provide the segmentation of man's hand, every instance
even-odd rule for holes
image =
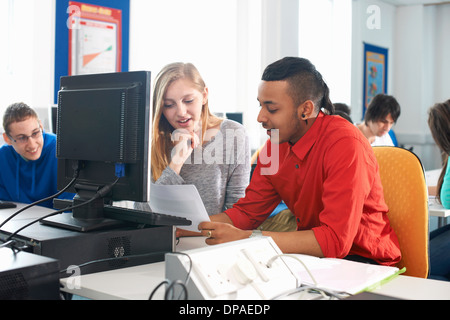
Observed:
[[[243,230],[239,229],[228,223],[220,222],[203,222],[199,224],[199,229],[202,235],[206,237],[206,244],[211,245],[218,244],[236,240],[239,240],[247,238],[251,235],[252,231],[250,230]]]

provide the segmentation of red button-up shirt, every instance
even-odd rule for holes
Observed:
[[[297,218],[297,230],[308,230],[312,229],[325,257],[333,257],[342,258],[348,255],[360,255],[385,265],[393,265],[399,262],[401,257],[398,240],[389,223],[387,215],[388,209],[384,199],[376,158],[368,141],[354,125],[338,116],[327,116],[320,112],[315,122],[303,137],[293,146],[288,143],[273,145],[268,141],[262,151],[245,196],[226,212],[236,227],[243,229],[255,229],[265,220],[282,199]],[[279,146],[279,161],[272,159],[271,163],[262,164],[265,160],[262,156],[270,149]],[[278,171],[274,174],[264,174],[264,170],[271,170],[278,166]]]

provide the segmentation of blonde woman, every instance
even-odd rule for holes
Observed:
[[[217,214],[230,207],[239,199],[244,196],[245,190],[249,182],[250,172],[250,154],[248,137],[243,126],[231,120],[219,118],[210,112],[208,104],[208,89],[196,67],[189,63],[173,63],[164,67],[156,78],[153,99],[152,144],[151,153],[152,179],[154,183],[168,185],[193,184],[197,188],[209,215]]]

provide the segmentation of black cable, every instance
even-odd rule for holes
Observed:
[[[178,297],[178,301],[183,293],[184,293],[184,300],[187,300],[188,298],[187,282],[189,280],[192,269],[193,263],[191,258],[188,254],[181,252],[173,252],[173,254],[177,254],[184,255],[189,259],[189,269],[187,273],[185,281],[183,282],[180,280],[176,280],[172,282],[166,279],[164,280],[153,289],[148,299],[148,300],[152,300],[153,296],[158,289],[164,284],[168,285],[165,292],[164,297],[165,301],[169,299],[169,294],[172,294],[171,299],[172,301],[173,299],[173,291],[175,286],[178,285],[182,287],[182,291],[181,291],[179,296]]]
[[[147,253],[131,255],[126,256],[114,257],[99,259],[86,262],[77,266],[77,267],[81,269],[81,268],[94,264],[112,261],[119,260],[128,260],[136,258],[142,258],[148,256],[158,255],[168,253],[165,251],[160,251],[156,252]],[[67,273],[68,269],[67,267],[66,269],[60,270],[60,273]]]
[[[178,298],[179,301],[182,293],[184,293],[184,299],[182,300],[188,300],[188,293],[186,284],[179,280],[174,280],[176,281],[171,282],[166,290],[164,297],[165,300],[169,300],[169,294],[171,294],[170,299],[171,300],[173,300],[173,291],[175,286],[178,285],[182,287],[182,290],[179,297]]]
[[[115,184],[118,182],[119,178],[117,178],[113,183],[102,188],[90,199],[84,202],[61,210],[55,211],[49,214],[34,220],[31,222],[23,226],[17,230],[8,237],[5,242],[9,241],[10,240],[21,231],[31,225],[44,219],[64,212],[68,210],[71,210],[85,205],[99,198],[103,197],[108,194]]]
[[[22,251],[17,247],[16,246],[16,241],[14,240],[10,240],[0,245],[0,249],[3,248],[9,247],[13,252],[15,254],[20,251]]]
[[[24,207],[13,214],[0,224],[0,228],[4,226],[6,223],[19,214],[25,210],[44,202],[52,199],[57,197],[63,193],[74,184],[78,177],[80,170],[80,166],[78,160],[75,168],[74,166],[74,175],[72,180],[61,190],[57,193],[53,195],[43,199],[39,200]]]

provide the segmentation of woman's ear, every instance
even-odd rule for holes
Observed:
[[[204,90],[203,94],[203,98],[202,105],[205,105],[207,103],[208,99],[209,92],[208,87],[205,87]]]

